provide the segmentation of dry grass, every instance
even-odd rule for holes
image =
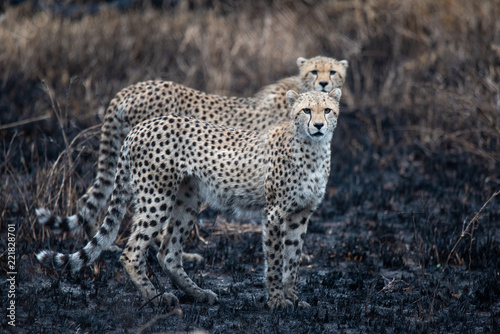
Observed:
[[[484,158],[500,161],[498,150],[500,125],[499,114],[500,48],[498,18],[500,14],[500,2],[436,1],[427,0],[406,2],[386,0],[317,2],[312,7],[300,2],[242,4],[227,12],[228,5],[221,4],[214,9],[181,10],[166,12],[145,8],[124,13],[116,10],[102,10],[96,15],[72,19],[56,16],[46,11],[32,13],[27,7],[10,8],[1,24],[0,41],[4,48],[1,55],[1,82],[9,95],[14,89],[33,88],[42,80],[62,96],[75,75],[80,79],[73,85],[68,108],[70,114],[67,120],[76,119],[87,127],[96,123],[96,110],[102,109],[119,89],[137,81],[154,78],[164,78],[214,93],[233,95],[250,95],[264,85],[296,71],[294,62],[297,57],[321,54],[348,59],[351,64],[346,95],[347,111],[368,110],[379,119],[388,115],[401,119],[408,140],[419,140],[432,151],[440,147],[476,154]],[[24,99],[17,105],[7,104],[2,123],[44,114],[52,110],[44,97],[29,101]],[[387,140],[380,128],[372,127],[374,143]]]

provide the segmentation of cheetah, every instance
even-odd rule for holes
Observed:
[[[160,304],[174,305],[179,301],[172,293],[166,292],[159,294],[147,276],[145,263],[147,251],[153,240],[159,236],[163,238],[156,258],[175,285],[197,301],[212,304],[219,300],[213,291],[201,289],[188,276],[182,266],[182,245],[195,222],[201,205],[205,203],[238,216],[261,215],[265,261],[265,278],[268,306],[272,309],[282,309],[300,305],[308,306],[304,301],[299,304],[296,288],[298,266],[310,216],[322,201],[330,173],[332,136],[337,123],[341,90],[335,89],[329,93],[317,92],[297,93],[289,90],[286,95],[290,119],[263,133],[220,126],[194,118],[168,115],[147,120],[134,128],[126,138],[120,154],[110,204],[102,225],[97,233],[84,248],[72,254],[63,254],[52,251],[41,251],[36,256],[41,265],[60,271],[76,272],[93,261],[114,242],[128,203],[134,201],[135,209],[131,234],[121,256],[121,261],[133,282],[145,300]]]
[[[98,219],[106,207],[107,201],[111,193],[120,148],[126,135],[133,126],[152,117],[168,114],[194,117],[211,123],[248,130],[265,131],[287,119],[286,92],[291,89],[299,92],[316,91],[329,92],[336,88],[341,88],[344,83],[348,64],[346,60],[338,60],[331,58],[319,56],[309,59],[298,57],[297,62],[299,75],[283,79],[274,84],[265,87],[253,97],[248,98],[226,97],[207,94],[172,82],[160,81],[152,81],[142,82],[128,87],[119,92],[111,102],[107,110],[101,130],[101,136],[96,176],[93,185],[78,203],[84,203],[78,213],[68,217],[54,216],[48,209],[40,208],[36,210],[39,222],[55,232],[67,232],[78,233],[82,227],[89,238],[95,234],[99,228]],[[123,105],[123,110],[118,114],[118,105]]]

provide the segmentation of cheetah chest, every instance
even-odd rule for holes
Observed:
[[[297,185],[296,191],[297,197],[296,195],[295,201],[299,207],[314,207],[318,206],[321,202],[324,196],[327,182],[328,178],[328,172],[322,168],[320,168],[312,171],[306,171],[302,176]]]

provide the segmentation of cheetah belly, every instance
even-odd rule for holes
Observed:
[[[200,182],[199,187],[200,195],[210,207],[231,213],[237,218],[242,217],[260,217],[265,205],[265,194],[263,182],[254,182],[250,179],[248,183],[237,188],[229,187],[221,191],[214,191],[213,187],[208,186],[205,182]]]

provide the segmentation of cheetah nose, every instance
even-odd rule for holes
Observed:
[[[320,81],[319,83],[324,89],[328,84],[328,82],[326,81]]]
[[[316,127],[319,131],[324,125],[324,123],[322,123],[316,122],[315,124],[314,122],[314,127]]]

